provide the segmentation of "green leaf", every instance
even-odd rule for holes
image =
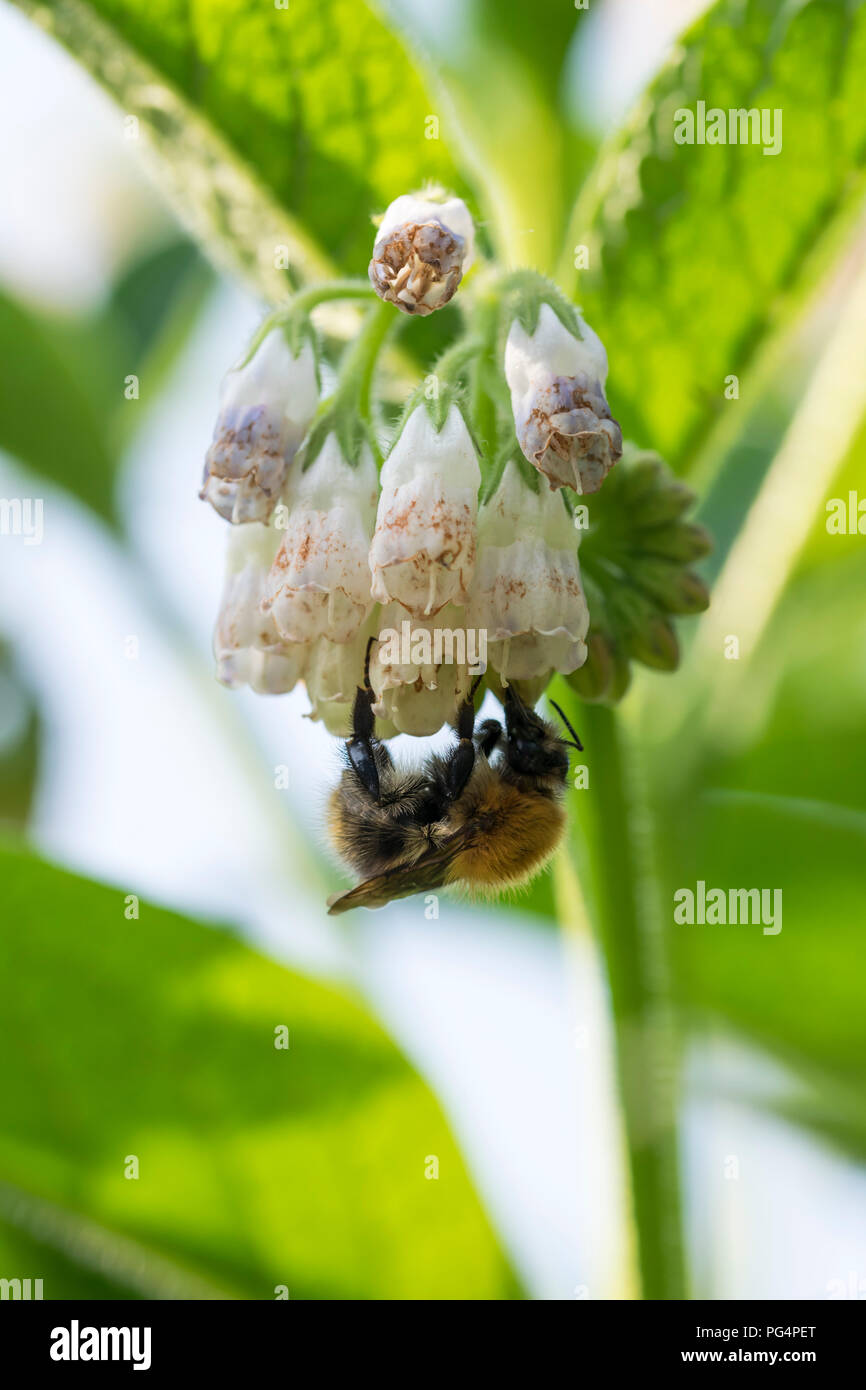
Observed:
[[[0,291],[0,354],[5,365],[0,376],[0,446],[43,476],[68,487],[102,517],[111,517],[115,465],[105,415],[94,395],[93,381],[102,381],[105,361],[102,345],[78,324],[54,320],[21,305]],[[122,376],[117,381],[117,400],[122,399]]]
[[[563,285],[575,289],[570,250],[578,242],[590,247],[590,270],[581,276],[577,293],[588,319],[607,344],[611,367],[608,396],[625,434],[660,452],[680,472],[720,413],[742,408],[725,397],[726,377],[746,372],[764,340],[782,328],[862,198],[866,157],[866,108],[855,94],[866,57],[866,4],[819,0],[780,6],[777,0],[719,0],[678,45],[671,61],[641,100],[627,128],[605,150],[575,210],[561,271]],[[700,99],[708,108],[782,110],[782,149],[771,156],[754,144],[706,145],[674,143],[675,111],[695,108]]]
[[[160,389],[186,343],[214,281],[210,268],[193,243],[184,238],[176,237],[166,243],[146,247],[124,267],[114,284],[100,323],[94,326],[94,333],[104,332],[111,338],[123,337],[123,379],[130,374],[138,375],[141,384],[140,410],[132,413],[122,405],[119,412],[128,433],[130,415],[142,413],[158,396]]]
[[[862,597],[866,560],[840,543],[822,567],[808,566],[790,586],[753,658],[751,681],[727,700],[727,739],[720,730],[711,744],[697,714],[679,732],[675,745],[667,741],[655,748],[651,779],[660,826],[659,849],[682,1005],[694,1023],[721,1019],[795,1068],[809,1089],[801,1108],[824,1133],[833,1128],[826,1114],[818,1124],[819,1097],[839,1096],[835,1141],[861,1143],[847,1115],[866,1104],[866,1019],[862,1003],[866,980],[862,948],[862,866],[866,835],[862,790],[866,777],[862,654],[866,633]],[[673,894],[678,887],[694,889],[699,878],[710,888],[781,889],[782,931],[766,936],[761,925],[674,925]],[[730,681],[721,671],[718,678],[724,692]]]
[[[441,88],[446,109],[453,108],[458,122],[452,141],[484,198],[482,237],[487,234],[502,259],[514,265],[529,265],[548,272],[554,265],[582,163],[591,155],[592,145],[573,130],[563,109],[564,67],[576,27],[587,15],[563,0],[541,0],[529,6],[521,0],[463,0],[458,10],[441,24],[430,23],[430,12],[424,13],[419,54]],[[398,14],[409,33],[420,25],[417,6],[392,0],[387,9]]]
[[[0,948],[0,1011],[4,1036],[17,1039],[16,1064],[3,1070],[0,1135],[0,1218],[24,1212],[17,1225],[74,1256],[77,1241],[85,1264],[104,1249],[103,1266],[118,1283],[155,1296],[209,1296],[166,1289],[207,1289],[210,1296],[273,1299],[278,1285],[287,1285],[292,1298],[509,1298],[517,1291],[434,1099],[372,1018],[344,993],[301,977],[263,958],[225,931],[213,930],[142,902],[137,920],[125,917],[125,893],[72,876],[11,847],[0,850],[6,904]],[[289,1049],[275,1048],[275,1028],[289,1028]],[[424,1178],[430,1155],[439,1159],[439,1181]],[[126,1177],[132,1155],[138,1159],[138,1179]]]
[[[26,1225],[21,1229],[18,1223],[26,1223],[32,1211],[17,1198],[17,1194],[0,1189],[0,1211],[6,1208],[10,1214],[5,1221],[0,1220],[0,1278],[31,1280],[31,1297],[36,1298],[35,1280],[41,1280],[43,1294],[53,1298],[97,1299],[101,1300],[130,1298],[129,1290],[100,1273],[98,1268],[89,1268],[61,1248],[57,1248],[44,1238],[35,1238]]]
[[[70,317],[48,314],[0,292],[0,345],[5,365],[0,384],[0,446],[41,476],[65,488],[104,519],[114,523],[115,479],[124,444],[154,403],[195,322],[214,277],[191,243],[178,240],[140,251],[122,269],[105,304],[92,314]],[[126,399],[128,377],[138,377],[139,397]]]
[[[369,218],[396,197],[430,179],[454,185],[456,176],[443,139],[427,139],[426,117],[437,113],[404,48],[364,0],[293,0],[284,8],[242,0],[217,0],[191,7],[186,0],[165,0],[158,8],[139,0],[57,0],[49,12],[31,0],[16,0],[54,33],[113,95],[124,113],[137,117],[140,131],[156,152],[171,195],[190,226],[273,301],[283,298],[289,286],[278,248],[286,247],[291,268],[304,274],[324,274],[334,265],[353,272],[366,269],[374,236]]]
[[[20,831],[28,822],[36,778],[41,728],[41,720],[32,695],[18,671],[10,649],[0,640],[0,829]]]

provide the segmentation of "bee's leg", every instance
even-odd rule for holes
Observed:
[[[489,757],[502,738],[503,732],[501,723],[495,719],[486,719],[480,726],[474,738],[477,747],[485,757]]]
[[[370,652],[375,638],[371,637],[367,646],[364,674],[364,686],[357,689],[353,706],[352,725],[352,738],[346,742],[346,751],[350,764],[368,794],[376,801],[380,801],[380,790],[379,773],[373,743],[375,720],[373,711],[374,695],[369,676]]]
[[[474,688],[460,707],[455,725],[459,741],[448,761],[446,779],[448,795],[452,801],[457,800],[464,790],[472,773],[475,762],[475,744],[473,740],[475,717]]]

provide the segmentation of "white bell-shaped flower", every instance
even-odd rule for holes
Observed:
[[[373,576],[372,593],[377,602],[398,601],[412,617],[428,617],[437,613],[447,603],[465,604],[475,563],[477,503],[480,474],[475,448],[459,408],[452,404],[441,430],[437,431],[425,405],[420,405],[412,412],[382,469],[380,499],[369,561]]]
[[[282,641],[270,616],[262,611],[261,604],[266,580],[279,540],[279,533],[271,526],[254,523],[231,532],[226,578],[214,635],[214,651],[219,681],[230,688],[248,685],[259,693],[286,693],[293,688],[304,672],[308,648],[301,644],[289,644]]]
[[[326,637],[320,637],[310,646],[305,679],[311,706],[311,718],[321,720],[332,734],[346,738],[351,733],[351,712],[357,687],[362,683],[368,632],[363,627],[349,641],[342,643],[333,642]]]
[[[478,645],[464,627],[464,611],[448,606],[430,620],[409,619],[400,604],[391,604],[380,611],[378,618],[378,639],[371,652],[370,681],[376,696],[375,712],[403,733],[423,737],[437,732],[444,723],[452,721],[472,682],[470,664],[479,658]]]
[[[474,257],[474,225],[468,209],[461,199],[454,197],[440,201],[422,195],[406,194],[395,199],[386,210],[379,227],[369,268],[369,278],[379,296],[408,314],[426,316],[451,299]]]
[[[352,711],[358,687],[363,685],[365,658],[370,636],[374,635],[374,620],[372,616],[347,643],[336,643],[323,636],[310,645],[305,675],[307,690],[311,706],[310,718],[323,722],[330,734],[347,739],[352,732]],[[378,718],[376,728],[377,737],[388,738],[398,731]]]
[[[275,327],[267,334],[250,359],[227,373],[221,388],[219,412],[213,439],[206,458],[201,498],[208,500],[219,514],[232,523],[266,522],[276,505],[291,462],[315,412],[318,394],[315,358],[311,344],[306,338],[298,355],[293,357],[283,329]]]
[[[479,547],[471,598],[465,613],[467,625],[487,632],[489,662],[504,680],[529,680],[552,671],[571,673],[586,661],[585,640],[589,625],[589,614],[582,588],[578,560],[579,531],[574,528],[561,496],[541,486],[536,493],[523,481],[518,466],[510,460],[494,493],[481,507],[478,520]]]
[[[543,303],[534,333],[530,336],[517,318],[511,323],[505,351],[505,374],[511,394],[516,433],[523,454],[548,480],[551,489],[569,487],[583,495],[597,491],[622,452],[622,437],[619,425],[612,418],[604,392],[607,373],[607,356],[599,337],[579,318],[580,339],[571,333],[548,303]]]
[[[294,472],[286,492],[288,517],[285,534],[268,577],[264,606],[272,615],[282,639],[305,643],[325,635],[334,643],[349,642],[373,606],[368,556],[375,518],[378,484],[376,467],[369,447],[364,444],[355,467],[344,458],[336,434],[331,432],[308,469]]]

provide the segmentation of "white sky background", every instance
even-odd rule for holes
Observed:
[[[147,420],[127,465],[126,498],[141,569],[134,573],[102,529],[79,509],[46,490],[45,542],[33,548],[7,537],[0,548],[0,633],[14,639],[46,711],[46,736],[34,834],[46,853],[77,869],[190,912],[234,921],[275,956],[318,972],[353,974],[399,1044],[431,1081],[448,1114],[487,1204],[531,1292],[541,1298],[606,1297],[623,1294],[624,1235],[620,1203],[621,1175],[603,990],[591,944],[582,940],[568,962],[557,939],[518,917],[472,912],[443,899],[439,921],[427,922],[418,903],[397,904],[338,929],[324,916],[323,897],[288,829],[287,810],[318,836],[321,804],[336,764],[333,739],[306,719],[303,693],[273,700],[222,691],[209,676],[210,631],[222,581],[223,523],[196,499],[201,461],[211,430],[219,379],[259,315],[255,304],[227,285],[212,302],[165,397]],[[5,211],[0,221],[0,278],[22,296],[69,308],[91,303],[157,206],[112,106],[60,51],[6,6],[0,8],[0,183]],[[721,1297],[826,1297],[827,1283],[861,1267],[866,1184],[860,1173],[800,1135],[742,1105],[705,1100],[689,1109],[685,1143],[695,1236],[703,1250],[712,1235],[716,1268],[697,1262],[702,1292]],[[595,91],[602,125],[617,118],[680,24],[700,7],[695,1],[612,0],[592,16],[592,49],[574,69],[585,102]],[[694,1073],[702,1093],[731,1078],[764,1076],[761,1063],[719,1045],[695,1055]],[[193,638],[195,662],[158,620],[163,603]],[[0,495],[22,495],[28,486],[9,461],[0,464]],[[287,762],[295,773],[289,794],[274,791],[272,768]],[[741,1157],[741,1178],[719,1179],[720,1154]],[[139,660],[126,659],[124,638],[139,637]]]

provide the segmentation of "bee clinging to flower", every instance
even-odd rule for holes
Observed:
[[[567,747],[583,748],[558,706],[554,705],[573,737],[565,740],[554,727],[523,702],[512,684],[505,691],[505,727],[496,719],[485,719],[476,730],[474,701],[478,680],[460,707],[455,721],[456,743],[447,754],[431,754],[419,768],[399,769],[384,743],[374,737],[373,692],[369,682],[369,647],[363,685],[358,688],[353,709],[352,732],[345,746],[346,766],[329,802],[329,827],[333,845],[344,862],[363,878],[355,888],[329,899],[329,913],[341,913],[355,907],[377,908],[394,899],[455,884],[477,895],[525,885],[549,863],[563,836],[567,819],[563,803],[569,764]]]
[[[550,862],[565,832],[569,748],[582,746],[560,710],[567,737],[533,709],[556,674],[582,699],[615,703],[628,687],[632,662],[671,671],[679,659],[673,615],[699,612],[709,601],[704,583],[688,566],[708,551],[707,533],[682,518],[694,499],[655,458],[625,445],[606,398],[608,355],[599,336],[555,284],[534,270],[499,267],[487,257],[466,203],[446,190],[429,188],[395,197],[378,223],[368,277],[303,286],[271,313],[224,382],[201,494],[234,530],[214,644],[220,681],[277,696],[304,682],[311,717],[344,742],[345,767],[328,803],[331,840],[358,883],[329,903],[334,914],[450,885],[487,895],[526,884]],[[455,732],[450,752],[426,754],[412,767],[398,767],[386,743],[395,735],[426,739],[447,725]],[[444,309],[459,291],[463,313],[443,315],[438,334],[410,329],[418,348],[384,352],[400,318],[423,319]],[[481,679],[503,698],[504,718],[475,722]],[[342,300],[367,301],[363,317],[340,310],[325,333],[327,304]],[[414,353],[423,366],[407,392],[403,383]],[[437,356],[424,360],[425,341],[443,344]]]

